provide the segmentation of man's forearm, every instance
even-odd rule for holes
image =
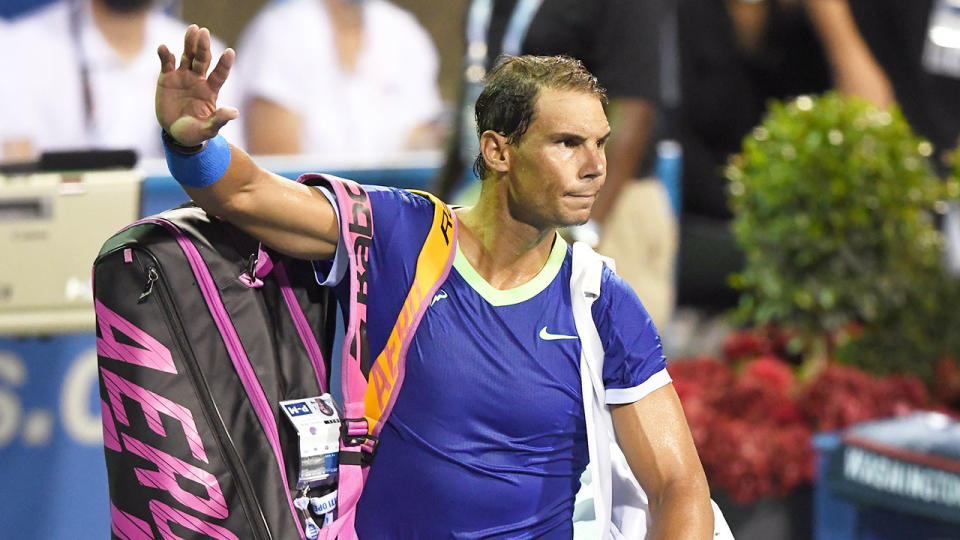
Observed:
[[[657,498],[651,498],[649,502],[652,522],[650,539],[711,539],[714,531],[714,515],[710,503],[709,490],[705,481],[699,482],[695,481],[687,484],[666,487]]]
[[[181,181],[183,188],[194,201],[209,213],[225,219],[276,250],[295,257],[307,259],[321,259],[331,257],[336,249],[338,238],[337,221],[331,205],[318,191],[274,174],[258,166],[245,151],[231,145],[228,165],[223,175],[205,187],[192,186]]]
[[[613,422],[619,444],[635,477],[648,496],[652,524],[650,537],[658,539],[709,539],[713,537],[713,512],[710,502],[709,487],[686,421],[680,401],[672,385],[667,384],[634,403],[611,407]]]
[[[865,42],[857,27],[848,3],[844,0],[810,0],[806,3],[808,15],[825,49],[833,72],[834,85],[840,92],[859,96],[869,100],[881,107],[888,107],[894,103],[895,97],[890,81]]]
[[[182,187],[191,198],[196,203],[209,213],[232,220],[243,220],[242,213],[247,205],[244,201],[254,192],[260,175],[268,173],[260,169],[247,153],[241,149],[231,144],[228,167],[222,176],[210,185],[202,187],[195,187],[181,182]]]

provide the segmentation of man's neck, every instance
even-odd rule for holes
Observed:
[[[104,39],[124,61],[130,61],[140,53],[144,45],[146,29],[146,17],[150,8],[148,7],[141,11],[129,13],[118,13],[110,10],[98,0],[91,1],[93,19]]]
[[[537,275],[544,267],[549,257],[556,234],[553,228],[542,229],[521,221],[511,214],[507,202],[505,187],[501,189],[485,187],[477,205],[458,210],[457,214],[461,226],[457,241],[461,251],[480,276],[497,289],[506,290],[525,284]]]

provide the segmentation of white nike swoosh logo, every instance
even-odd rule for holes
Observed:
[[[574,339],[578,339],[578,336],[571,335],[557,334],[548,333],[546,325],[539,331],[539,336],[541,339],[550,341],[551,340]]]
[[[443,290],[441,289],[434,297],[432,300],[430,304],[431,306],[437,302],[439,300],[448,298],[448,297],[447,293]]]

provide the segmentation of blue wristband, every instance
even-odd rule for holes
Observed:
[[[219,135],[207,141],[202,151],[194,154],[183,154],[170,147],[168,143],[164,140],[164,150],[169,171],[180,184],[190,187],[207,187],[219,180],[225,174],[231,159],[231,148],[224,137]]]

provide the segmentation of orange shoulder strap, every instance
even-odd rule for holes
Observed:
[[[396,322],[383,349],[370,369],[364,400],[364,407],[370,435],[377,437],[391,411],[404,378],[406,352],[430,301],[449,273],[456,252],[457,222],[452,210],[442,201],[429,193],[419,191],[412,191],[434,202],[434,217],[428,234],[418,257],[414,279]]]

